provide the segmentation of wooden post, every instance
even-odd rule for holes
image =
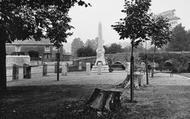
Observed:
[[[145,42],[146,44],[145,43],[146,47],[145,58],[146,72],[146,82],[148,86],[149,84],[149,79],[148,74],[149,76],[148,71],[148,65],[147,52],[147,41]]]
[[[87,75],[90,75],[90,63],[86,63],[86,69]]]
[[[13,65],[12,74],[12,80],[18,80],[19,78],[19,66],[15,64]]]
[[[47,63],[43,63],[43,76],[47,76]]]
[[[0,59],[1,63],[0,74],[0,95],[6,91],[7,87],[6,72],[6,40],[5,35],[6,37],[5,33],[6,35],[5,29],[1,28],[0,29],[0,39],[1,37],[0,42],[0,49],[1,47],[0,54]]]
[[[149,85],[149,77],[148,74],[149,76],[148,69],[148,65],[147,56],[147,52],[145,55],[145,59],[146,71],[146,84]]]
[[[59,74],[60,70],[59,69],[60,57],[60,53],[58,52],[56,53],[57,65],[57,81],[59,81]]]
[[[155,57],[156,49],[156,45],[154,43],[154,48],[153,61],[153,65],[151,75],[152,79],[154,76],[155,64]]]
[[[81,70],[82,70],[82,62],[79,62],[79,66],[78,69]]]
[[[130,62],[131,60],[130,69],[130,101],[133,102],[134,100],[134,82],[133,77],[134,79],[134,61],[133,50],[134,46],[134,42],[132,39],[131,46],[131,58]]]
[[[54,73],[57,73],[57,61],[54,65]]]
[[[63,76],[67,76],[67,64],[65,63],[63,63],[62,68],[63,72],[62,73]]]

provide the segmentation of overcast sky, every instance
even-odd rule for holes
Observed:
[[[88,39],[94,39],[97,37],[98,33],[98,23],[101,22],[102,26],[104,45],[116,42],[119,42],[119,37],[116,31],[115,32],[111,26],[111,25],[115,24],[115,22],[119,21],[119,19],[124,17],[124,14],[120,11],[123,9],[124,1],[125,0],[84,0],[91,3],[92,7],[85,8],[76,6],[71,9],[69,13],[69,15],[72,19],[71,23],[75,28],[73,31],[72,29],[73,35],[67,39],[68,43],[64,44],[65,49],[70,52],[70,45],[73,39],[78,37],[85,42]],[[182,23],[183,26],[185,26],[186,30],[190,29],[190,13],[188,13],[190,10],[190,0],[152,0],[151,11],[156,14],[169,10],[176,9],[176,16],[180,17],[179,23]],[[123,43],[127,44],[127,41]]]

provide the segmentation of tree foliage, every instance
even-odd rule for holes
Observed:
[[[84,45],[83,41],[79,38],[75,38],[71,44],[71,52],[74,57],[77,57],[77,50],[83,47],[84,47]]]
[[[68,36],[72,34],[67,30],[71,30],[72,26],[68,24],[70,22],[71,18],[69,18],[68,13],[69,9],[77,3],[79,5],[83,5],[87,6],[88,4],[87,5],[84,1],[72,0],[58,0],[54,1],[50,0],[42,1],[44,0],[2,0],[0,3],[0,28],[3,32],[4,34],[4,38],[7,42],[11,42],[17,39],[18,40],[23,40],[31,38],[31,36],[33,36],[35,40],[40,40],[41,36],[42,37],[50,38],[50,41],[56,45],[58,47],[60,46],[62,42],[66,42],[67,35]]]
[[[125,0],[124,10],[121,11],[126,14],[126,17],[120,20],[116,25],[112,25],[113,29],[117,31],[120,37],[120,39],[128,39],[128,37],[131,41],[131,59],[130,72],[131,78],[130,82],[131,92],[131,101],[133,101],[134,94],[132,93],[134,92],[133,87],[134,82],[133,81],[134,63],[133,48],[138,46],[143,40],[149,40],[151,34],[150,27],[149,27],[151,23],[151,15],[148,13],[150,5],[151,0]]]
[[[160,16],[153,18],[150,26],[151,31],[150,35],[151,33],[151,44],[155,45],[157,48],[161,48],[162,46],[166,44],[170,41],[171,41],[172,37],[172,33],[170,29],[171,28],[171,24],[170,24],[168,19],[161,16]]]
[[[110,47],[104,46],[105,50],[105,53],[108,54],[118,53],[123,52],[122,46],[120,44],[113,43],[109,46]]]
[[[180,24],[175,27],[174,28],[172,31],[173,35],[173,40],[170,42],[169,43],[166,49],[166,50],[173,51],[185,51],[190,50],[190,37],[189,33],[184,29],[186,28],[181,25],[183,24]]]
[[[38,55],[41,55],[41,57],[44,52],[44,47],[40,46],[24,46],[26,47],[22,46],[21,48],[21,52],[23,52],[27,53],[31,51],[36,51],[40,54]]]
[[[148,0],[143,0],[139,1],[135,0],[136,1],[132,0],[132,1],[125,0],[124,10],[121,11],[126,14],[126,17],[119,20],[121,21],[116,23],[118,24],[112,26],[118,33],[120,37],[120,39],[125,39],[129,38],[130,39],[135,43],[132,45],[137,46],[138,46],[139,43],[142,42],[142,39],[148,40],[148,35],[150,35],[149,29],[150,21],[150,14],[148,14],[148,11],[151,4],[149,3],[152,1]]]
[[[92,48],[89,46],[84,46],[86,47],[79,48],[77,51],[77,56],[79,57],[83,57],[96,56],[96,51]]]
[[[81,0],[0,0],[0,48],[1,46],[0,55],[1,66],[0,73],[0,93],[5,91],[6,87],[6,52],[5,43],[8,42],[12,42],[15,40],[24,40],[33,38],[36,40],[41,40],[39,39],[43,37],[45,38],[49,38],[50,42],[55,44],[56,47],[60,47],[62,44],[62,42],[66,42],[66,38],[72,34],[71,32],[68,32],[72,27],[69,23],[71,20],[68,15],[70,8],[76,4],[83,6],[87,6],[90,5]]]
[[[90,47],[94,50],[96,50],[98,46],[98,39],[97,38],[95,39],[89,40],[89,39],[85,42],[85,46],[89,46]]]

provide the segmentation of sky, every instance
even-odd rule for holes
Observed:
[[[70,53],[70,50],[71,44],[74,38],[79,38],[84,42],[88,39],[94,39],[99,36],[98,35],[98,23],[101,22],[102,24],[102,31],[104,43],[104,45],[108,45],[108,44],[121,42],[121,44],[126,45],[130,42],[128,41],[123,41],[119,40],[119,36],[116,31],[115,32],[111,26],[112,25],[113,25],[120,20],[119,19],[124,17],[124,13],[120,12],[123,8],[124,2],[124,0],[84,0],[92,5],[92,7],[87,7],[87,8],[79,6],[76,6],[70,9],[69,15],[72,19],[70,24],[74,27],[73,31],[72,29],[73,35],[67,38],[68,42],[63,44],[66,51]],[[186,30],[190,29],[190,14],[187,12],[190,11],[190,0],[152,0],[150,9],[154,14],[158,14],[165,11],[174,9],[176,10],[175,12],[176,16],[180,18],[181,19],[177,22],[182,24]]]

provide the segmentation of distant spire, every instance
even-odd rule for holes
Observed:
[[[103,47],[103,41],[102,34],[102,26],[101,22],[99,22],[98,27],[98,45],[102,45],[102,46],[98,46],[100,47]]]
[[[99,39],[103,40],[102,39],[102,26],[101,22],[99,22],[98,29],[98,35]]]

